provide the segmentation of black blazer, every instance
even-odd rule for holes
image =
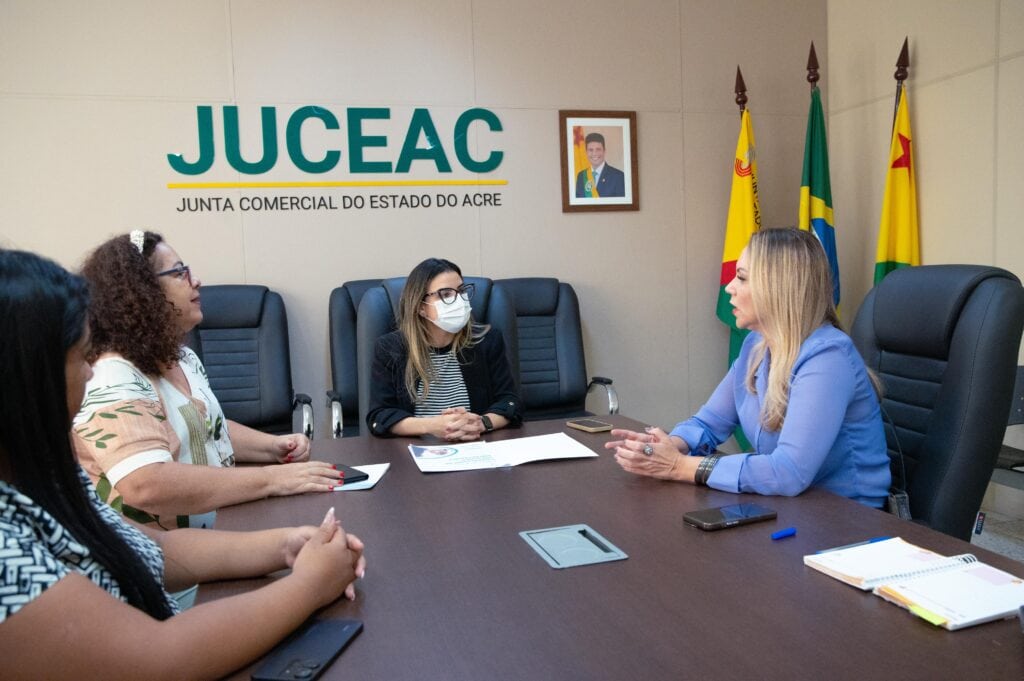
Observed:
[[[462,351],[457,357],[470,401],[471,411],[477,414],[493,413],[505,417],[511,426],[518,426],[522,420],[521,402],[515,388],[501,333],[488,332],[473,346]],[[398,330],[377,338],[374,351],[369,404],[366,421],[371,433],[378,436],[390,436],[390,429],[401,420],[415,416],[414,398],[405,388],[404,375],[408,354],[406,342]]]

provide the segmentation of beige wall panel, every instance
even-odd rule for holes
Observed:
[[[999,27],[999,56],[1007,56],[1014,55],[1024,50],[1024,0],[1000,0]]]
[[[683,117],[685,159],[684,180],[686,238],[686,269],[687,337],[691,358],[688,382],[685,393],[680,395],[668,426],[688,417],[705,402],[724,374],[728,358],[728,329],[715,315],[720,278],[721,262],[731,185],[732,161],[739,129],[739,119],[736,115],[688,113]],[[761,120],[752,115],[756,142],[760,146]],[[761,175],[759,154],[759,182]]]
[[[202,0],[183,0],[171,3],[154,0],[116,0],[101,3],[66,0],[45,3],[32,0],[5,0],[0,6],[0,93],[172,98],[197,98],[222,100],[230,96],[229,38],[225,3]]]
[[[551,276],[572,284],[580,300],[588,373],[614,378],[624,412],[657,423],[673,422],[687,385],[686,309],[680,196],[682,155],[679,117],[670,113],[638,113],[641,211],[637,212],[561,213],[557,113],[553,111],[498,111],[507,124],[508,148],[517,150],[502,166],[513,180],[508,187],[508,208],[481,213],[481,236],[484,273],[494,278],[521,276]]]
[[[828,77],[832,87],[830,103],[833,110],[843,109],[873,100],[895,95],[895,84],[892,78],[904,37],[909,36],[911,88],[916,83],[925,84],[976,68],[994,59],[998,0],[900,0],[828,0],[829,66]]]
[[[833,200],[836,207],[837,235],[842,290],[841,319],[849,327],[864,297],[872,286],[873,273],[892,124],[892,102],[883,100],[829,116],[830,158]],[[915,145],[918,134],[915,114],[916,100],[911,91],[910,102]]]
[[[996,169],[995,263],[1013,272],[1020,277],[1024,277],[1024,185],[1024,161],[1021,156],[1024,143],[1024,56],[1003,62],[999,66],[998,83]]]
[[[331,290],[348,280],[406,275],[423,258],[434,256],[448,258],[459,264],[466,275],[479,273],[477,231],[474,208],[436,209],[324,212],[287,215],[279,213],[247,214],[245,219],[247,283],[265,284],[283,295],[288,311],[294,383],[297,389],[313,396],[320,437],[327,437],[329,412],[324,408],[322,397],[329,384],[328,301]],[[364,190],[343,190],[349,195],[371,193]]]
[[[807,123],[807,112],[794,116],[757,116],[754,122],[755,134],[759,152],[758,164],[759,195],[763,227],[797,226],[799,217],[799,199],[803,165],[804,145]],[[735,138],[739,128],[737,122],[730,150],[730,155],[735,149]],[[804,92],[805,105],[809,106],[809,94]]]
[[[736,110],[734,89],[736,66],[741,66],[753,112],[778,114],[807,114],[806,66],[810,44],[814,41],[822,76],[827,74],[826,5],[819,0],[795,0],[783,3],[773,2],[682,0],[683,109],[687,112],[732,112]],[[828,78],[823,78],[821,85],[823,93],[827,92]]]
[[[917,144],[915,150],[918,172],[916,176],[921,230],[922,262],[926,264],[951,263],[992,264],[995,258],[993,233],[994,199],[994,127],[995,67],[989,67],[911,92],[912,117]]]
[[[299,2],[282,2],[271,0],[236,0],[231,3],[232,39],[236,88],[238,98],[298,102],[304,104],[343,102],[351,106],[403,103],[422,105],[456,104],[471,101],[474,96],[470,0],[442,0],[426,3],[404,2],[367,3],[354,0],[303,0]]]
[[[477,100],[489,106],[640,110],[675,108],[680,107],[680,58],[678,5],[676,0],[651,0],[642,4],[624,3],[617,0],[594,0],[583,5],[542,0],[475,0],[473,7]]]
[[[77,266],[84,253],[109,236],[142,226],[166,232],[202,276],[230,280],[242,277],[240,220],[232,213],[183,214],[175,210],[182,198],[165,187],[173,177],[166,160],[166,140],[171,139],[182,118],[193,117],[191,105],[124,101],[10,98],[0,101],[0,144],[9,162],[0,165],[0,184],[8,189],[10,199],[5,203],[4,241],[48,255],[68,266]]]

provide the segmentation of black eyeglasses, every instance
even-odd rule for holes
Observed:
[[[169,276],[173,276],[179,280],[186,280],[191,286],[192,282],[192,279],[189,265],[182,264],[173,268],[160,272],[156,273],[156,277]]]
[[[438,296],[444,304],[449,305],[454,303],[457,296],[466,301],[470,301],[474,295],[475,289],[475,284],[469,283],[456,288],[442,288],[424,295],[424,301],[431,296]]]

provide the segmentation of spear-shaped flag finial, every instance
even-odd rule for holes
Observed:
[[[906,36],[896,64],[897,69],[893,76],[900,84],[907,79],[908,75],[909,60],[908,49],[908,39]]]
[[[812,40],[810,47],[807,65],[807,80],[813,88],[817,87],[817,83],[820,79],[819,70],[819,65],[815,50],[813,41]]]
[[[736,96],[735,101],[739,107],[741,115],[745,109],[748,98],[746,95],[746,88],[739,65],[737,67],[735,86],[735,92]]]

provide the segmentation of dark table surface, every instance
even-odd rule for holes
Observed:
[[[600,448],[611,436],[570,430],[561,421],[528,423],[521,429],[496,433],[494,439],[563,432],[600,452],[599,458],[532,463],[505,469],[434,474],[420,474],[407,450],[408,439],[351,438],[314,442],[314,458],[353,465],[391,461],[391,468],[374,490],[273,498],[219,510],[217,529],[243,530],[318,523],[332,504],[345,528],[365,540],[368,568],[354,603],[342,600],[325,609],[320,617],[363,619],[366,628],[322,678],[355,679],[888,679],[1024,679],[1024,638],[1017,620],[1004,620],[954,632],[934,627],[906,611],[802,565],[802,555],[880,535],[895,536],[948,556],[968,552],[994,566],[1024,577],[1023,564],[824,491],[811,490],[795,498],[738,495],[635,476],[621,470],[611,454]],[[629,555],[627,560],[560,570],[551,568],[519,537],[519,531],[586,523]],[[778,511],[777,520],[706,533],[682,524],[683,512],[753,499]],[[199,603],[257,588],[268,580],[240,580],[201,586]],[[797,536],[772,542],[771,531],[796,526]],[[642,425],[621,416],[602,417],[626,428]],[[235,677],[248,678],[251,667]]]

